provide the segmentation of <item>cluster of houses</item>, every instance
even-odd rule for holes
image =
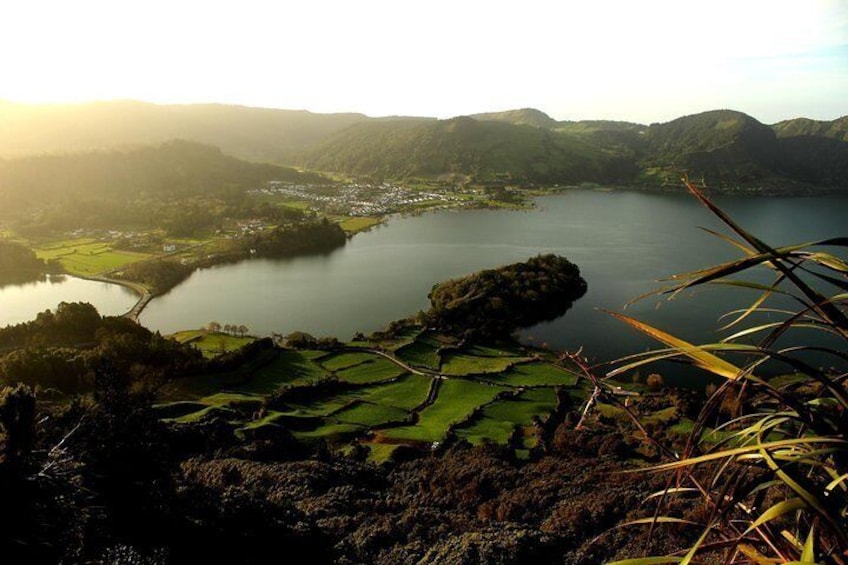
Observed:
[[[400,211],[406,208],[426,202],[445,202],[455,198],[443,192],[413,190],[389,183],[372,184],[358,183],[336,186],[295,185],[278,182],[271,182],[264,188],[251,190],[249,193],[280,196],[290,199],[310,202],[313,209],[325,212],[337,213],[352,216],[376,216]]]

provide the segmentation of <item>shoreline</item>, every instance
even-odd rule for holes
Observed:
[[[84,275],[64,273],[67,276],[121,286],[132,290],[140,296],[131,309],[119,316],[128,318],[139,324],[138,317],[150,301],[157,296],[148,289],[139,283],[123,280],[111,278],[99,275]]]

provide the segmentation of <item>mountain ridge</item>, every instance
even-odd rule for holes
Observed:
[[[247,160],[305,167],[329,173],[401,181],[419,177],[454,182],[517,184],[567,184],[591,182],[650,188],[678,186],[681,171],[720,190],[809,191],[815,187],[848,188],[848,115],[829,122],[798,118],[767,125],[744,113],[732,110],[710,110],[651,125],[609,120],[557,121],[538,109],[526,108],[443,119],[409,116],[369,117],[362,114],[318,114],[303,110],[282,110],[218,104],[160,105],[131,101],[113,101],[87,104],[31,106],[5,102],[0,105],[0,157],[96,150],[161,143],[177,137],[219,147],[227,154]]]

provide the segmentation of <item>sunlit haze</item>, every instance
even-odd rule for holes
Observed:
[[[35,103],[119,99],[135,99],[161,103],[216,102],[328,112],[360,112],[375,116],[401,114],[443,117],[532,106],[558,119],[622,119],[649,123],[716,108],[739,109],[766,123],[799,116],[829,120],[848,113],[848,3],[843,0],[577,1],[526,0],[522,2],[433,0],[426,1],[318,0],[283,2],[254,0],[218,1],[10,0],[4,4],[0,34],[3,55],[0,99]]]

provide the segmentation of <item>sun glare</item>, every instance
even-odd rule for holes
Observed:
[[[848,11],[837,2],[750,1],[681,2],[677,1],[552,3],[532,0],[517,7],[511,2],[450,2],[406,3],[371,1],[354,3],[326,0],[314,2],[161,2],[133,3],[84,0],[77,2],[15,2],[4,11],[0,46],[5,54],[0,99],[39,103],[132,98],[162,103],[219,102],[328,111],[360,111],[374,115],[413,114],[446,117],[464,113],[535,105],[561,117],[625,116],[646,121],[734,102],[728,91],[755,93],[763,100],[790,82],[789,76],[815,56],[817,74],[848,87],[846,63],[828,54],[846,44]],[[791,103],[819,108],[814,93],[794,93]]]

